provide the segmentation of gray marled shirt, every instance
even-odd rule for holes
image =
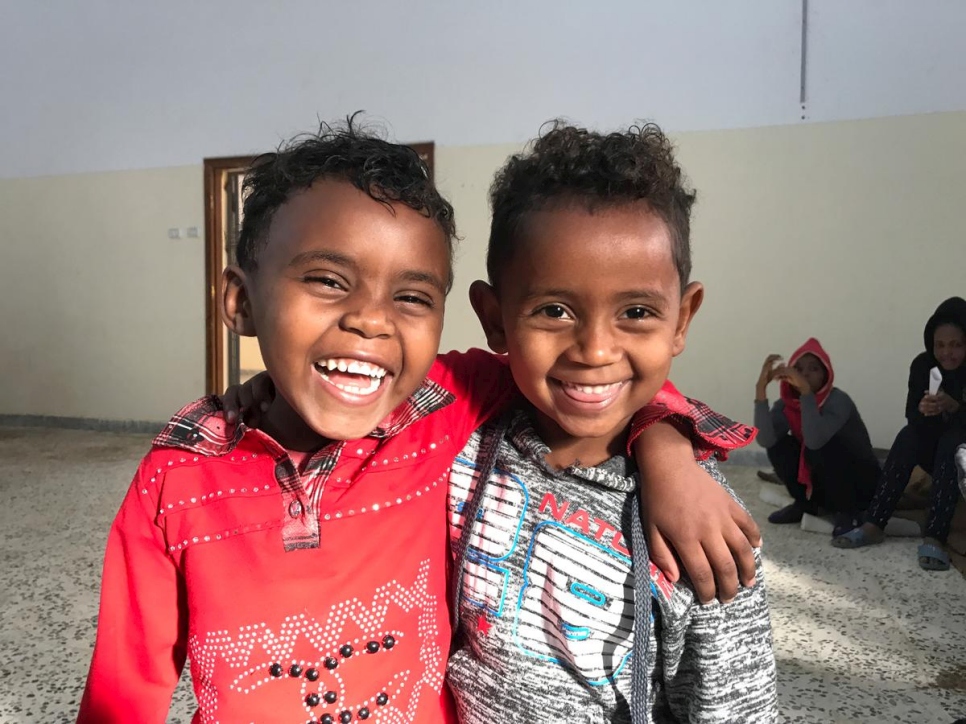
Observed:
[[[489,724],[493,722],[629,722],[634,623],[634,584],[630,546],[630,522],[636,508],[636,478],[629,460],[618,456],[597,467],[555,471],[544,462],[548,449],[536,435],[525,413],[517,413],[501,447],[470,536],[459,604],[460,633],[447,673],[463,724]],[[742,590],[733,603],[700,606],[688,584],[671,584],[652,564],[648,572],[653,601],[647,651],[649,721],[751,724],[777,722],[776,683],[770,624],[760,559],[758,555],[757,586]],[[450,484],[450,528],[454,544],[462,535],[463,507],[477,484],[474,475],[484,428],[476,432],[454,464]],[[705,464],[710,474],[725,484],[714,462]]]

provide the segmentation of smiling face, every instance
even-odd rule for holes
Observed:
[[[966,360],[966,336],[963,329],[954,324],[946,323],[937,326],[933,336],[933,355],[944,370],[950,371],[958,369]]]
[[[327,440],[360,438],[368,434],[421,385],[437,354],[443,320],[445,294],[450,272],[446,236],[437,223],[400,203],[390,208],[344,181],[321,180],[280,207],[271,219],[267,243],[258,258],[256,271],[247,273],[236,267],[226,269],[223,284],[223,315],[228,326],[239,334],[257,335],[263,358],[278,394],[264,421],[264,428],[286,447],[308,450]]]
[[[480,281],[473,286],[473,302],[494,351],[506,351],[516,384],[536,410],[538,432],[555,453],[550,462],[568,464],[578,457],[583,465],[595,465],[621,450],[631,416],[653,398],[667,378],[672,359],[683,350],[688,325],[704,294],[700,285],[691,283],[682,295],[667,225],[640,202],[591,212],[578,205],[559,207],[527,214],[514,253],[499,276],[499,293]]]

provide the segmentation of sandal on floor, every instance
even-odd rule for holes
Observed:
[[[835,517],[834,527],[832,533],[832,539],[837,538],[842,536],[853,530],[861,524],[857,518],[848,514],[839,513]]]
[[[880,543],[884,540],[884,536],[880,537],[874,537],[870,535],[860,526],[853,529],[844,534],[833,538],[831,542],[832,546],[844,549],[848,549],[859,548]]]
[[[935,545],[924,543],[918,547],[917,553],[919,565],[923,570],[932,571],[945,571],[950,569],[950,559],[948,553]]]

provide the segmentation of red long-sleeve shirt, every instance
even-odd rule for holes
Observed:
[[[186,407],[173,418],[142,462],[110,531],[105,560],[96,646],[78,720],[82,724],[164,722],[183,666],[188,656],[198,708],[192,723],[235,722],[289,723],[370,720],[376,722],[454,722],[455,716],[443,683],[451,635],[447,596],[446,489],[452,461],[474,429],[509,401],[515,393],[508,369],[485,352],[441,356],[425,384],[376,431],[365,439],[334,443],[313,454],[298,471],[290,455],[262,431],[226,425],[216,398],[205,398]],[[661,403],[637,415],[635,430],[672,413],[707,420],[669,386]],[[698,437],[708,443],[708,426]]]

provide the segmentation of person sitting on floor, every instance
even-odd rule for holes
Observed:
[[[919,566],[926,570],[949,570],[951,560],[943,547],[949,531],[958,498],[956,465],[954,458],[957,448],[966,442],[966,299],[953,297],[942,302],[927,322],[924,332],[925,351],[916,357],[910,367],[906,411],[907,425],[898,434],[886,460],[883,477],[869,508],[866,523],[847,534],[833,539],[832,545],[842,548],[855,548],[882,542],[886,524],[892,516],[916,465],[933,476],[931,508],[924,532],[924,539],[917,552]],[[942,379],[937,394],[929,393],[930,372],[934,368],[938,368]]]
[[[833,385],[834,373],[829,357],[818,341],[812,338],[794,352],[787,365],[780,365],[781,355],[769,355],[764,362],[756,388],[754,423],[759,429],[757,440],[765,448],[776,473],[794,500],[791,504],[772,513],[768,521],[777,524],[799,523],[805,513],[820,514],[823,509],[835,514],[834,536],[840,535],[857,526],[858,515],[868,504],[876,487],[880,471],[867,428],[850,396]],[[766,393],[767,386],[773,380],[780,380],[780,398],[770,409]]]

